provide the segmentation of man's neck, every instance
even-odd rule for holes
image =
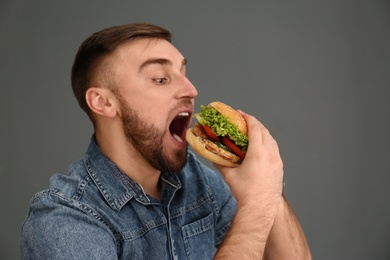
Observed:
[[[130,178],[135,182],[142,186],[146,194],[157,199],[160,199],[161,193],[161,185],[159,185],[160,176],[161,172],[150,165],[140,154],[126,139],[114,134],[105,135],[98,131],[95,134],[97,144],[100,150],[112,161]]]

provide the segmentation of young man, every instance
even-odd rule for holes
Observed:
[[[304,234],[282,195],[283,166],[277,144],[265,127],[252,116],[242,113],[248,125],[250,143],[245,160],[239,168],[228,168],[216,165],[223,177],[200,163],[191,152],[187,151],[185,132],[189,126],[194,109],[194,99],[198,92],[186,76],[186,59],[171,43],[171,34],[161,27],[141,23],[113,27],[97,32],[84,41],[76,56],[72,71],[72,84],[75,95],[81,107],[88,115],[94,126],[94,134],[84,158],[70,166],[69,175],[54,175],[51,179],[50,188],[37,194],[32,200],[29,215],[23,226],[21,245],[21,259],[242,259],[311,259]]]

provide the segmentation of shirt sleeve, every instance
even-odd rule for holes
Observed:
[[[76,207],[72,207],[70,203],[48,192],[44,192],[35,198],[31,205],[29,214],[23,225],[20,247],[21,259],[84,259],[118,259],[116,242],[113,234],[105,224],[100,220],[90,215],[86,214],[81,210]]]

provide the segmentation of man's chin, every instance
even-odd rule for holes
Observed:
[[[169,170],[169,172],[178,173],[182,171],[185,166],[187,162],[187,158],[188,146],[184,149],[183,149],[175,151],[174,155],[173,157],[175,158],[169,160],[170,162],[168,167],[167,167]]]

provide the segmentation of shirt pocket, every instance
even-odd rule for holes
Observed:
[[[215,253],[215,231],[213,214],[211,212],[208,216],[186,225],[182,227],[182,232],[186,254],[188,259],[212,259]]]

